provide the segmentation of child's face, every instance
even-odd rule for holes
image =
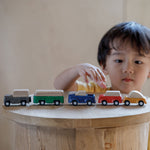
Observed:
[[[114,90],[119,90],[123,93],[128,93],[132,90],[136,90],[141,91],[141,89],[144,83],[149,76],[150,78],[150,54],[144,56],[138,55],[140,54],[129,45],[123,47],[118,50],[113,49],[111,50],[111,54],[107,56],[106,65],[104,72],[109,75],[111,82],[113,91]]]

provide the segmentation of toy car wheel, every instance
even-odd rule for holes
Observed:
[[[129,100],[125,100],[125,102],[124,102],[126,106],[129,106],[130,105],[130,101]]]
[[[21,102],[21,106],[26,106],[26,101],[24,100],[22,101]]]
[[[115,106],[118,106],[119,105],[119,101],[117,100],[115,100],[114,103]]]
[[[45,105],[45,101],[44,100],[40,100],[42,101],[39,101],[40,105]]]
[[[60,102],[61,101],[58,100],[54,101],[54,105],[58,106],[59,104],[60,106]]]
[[[141,99],[138,103],[139,106],[143,106],[144,104],[144,103]]]
[[[88,106],[91,106],[92,105],[92,101],[90,100],[88,100],[87,103]]]
[[[5,104],[6,107],[10,106],[10,101],[6,101]]]
[[[73,106],[77,106],[78,104],[79,103],[75,100],[73,100],[72,103]]]
[[[107,105],[107,101],[105,100],[103,100],[102,103],[103,106],[106,106]]]

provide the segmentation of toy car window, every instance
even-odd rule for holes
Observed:
[[[133,92],[129,94],[129,97],[132,98],[143,98],[143,95],[141,93],[137,93]]]
[[[13,97],[25,97],[29,96],[29,90],[27,89],[14,89],[13,93]]]
[[[144,98],[144,96],[142,95],[143,94],[138,91],[132,91],[129,93],[129,97],[132,98]]]
[[[112,91],[114,92],[108,91],[107,91],[105,95],[106,96],[120,96],[120,92],[118,92],[120,91],[116,92]]]
[[[86,92],[84,91],[79,91],[75,94],[78,95],[85,96],[86,94]]]

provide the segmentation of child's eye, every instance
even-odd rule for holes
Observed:
[[[137,60],[136,59],[135,64],[142,64],[144,62]]]
[[[117,60],[113,60],[117,63],[122,63],[124,61],[120,59],[115,59]]]

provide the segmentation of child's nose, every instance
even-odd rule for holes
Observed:
[[[133,67],[131,63],[126,63],[125,65],[124,63],[123,69],[123,73],[128,73],[133,74],[134,72],[134,71]]]

